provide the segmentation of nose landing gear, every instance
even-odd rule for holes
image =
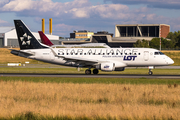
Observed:
[[[150,68],[148,74],[151,75],[153,75],[153,73]]]
[[[148,67],[149,69],[148,75],[149,73],[149,75],[153,75],[152,69],[154,69],[154,66],[150,66]]]

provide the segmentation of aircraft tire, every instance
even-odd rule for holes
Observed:
[[[150,74],[148,75],[153,75],[153,72],[151,71],[147,72]]]
[[[94,69],[93,72],[93,74],[98,74],[99,72],[99,70],[98,69]]]
[[[85,74],[89,75],[90,73],[91,75],[91,70],[90,69],[86,69],[85,72]]]

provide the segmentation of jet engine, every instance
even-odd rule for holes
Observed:
[[[102,63],[96,66],[96,68],[102,70],[100,71],[105,71],[110,72],[115,70],[115,64],[113,63],[108,63],[110,62],[106,63]]]

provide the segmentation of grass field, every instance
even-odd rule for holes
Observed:
[[[55,74],[84,74],[85,68],[80,70],[79,72],[77,69],[78,68],[34,68],[18,67],[0,67],[0,73],[38,73]],[[99,71],[99,74],[136,74],[147,75],[149,70],[147,69],[149,68],[128,68],[123,71],[119,71],[107,72]],[[168,75],[180,75],[180,70],[178,69],[153,69],[152,72],[153,70],[153,75],[163,75],[161,74]]]
[[[51,82],[45,78],[10,78],[0,77],[0,104],[1,102],[0,111],[0,118],[13,119],[27,119],[26,117],[34,119],[54,119],[58,118],[65,119],[179,119],[180,117],[180,97],[179,95],[180,89],[178,85],[175,80],[173,84],[169,84],[163,79],[160,81],[164,81],[164,85],[162,84],[148,84],[148,82],[145,84],[133,84],[127,83],[123,84],[116,82],[111,84],[111,79],[106,79],[106,83],[102,78],[93,78],[97,81],[102,81],[99,83],[78,83],[77,81],[73,83],[74,79],[71,77],[71,82],[67,82],[67,78],[51,78],[58,81],[64,80],[64,82]],[[39,82],[28,81],[28,79],[39,80]],[[87,79],[87,81],[92,79],[82,78],[81,82],[82,81]],[[124,79],[114,79],[114,81],[120,81]],[[128,79],[131,81],[135,81],[138,79]],[[142,79],[145,81],[148,79]],[[159,81],[158,79],[155,80]],[[170,79],[166,80],[169,81]]]
[[[47,120],[45,119],[54,120],[60,119],[65,120],[75,120],[79,119],[83,120],[94,119],[100,120],[111,119],[130,119],[128,120],[137,119],[180,119],[179,111],[180,113],[180,95],[179,97],[180,87],[178,86],[180,83],[180,79],[151,79],[143,78],[137,79],[133,78],[67,78],[49,77],[51,78],[43,77],[6,77],[0,76],[0,119],[29,120]]]
[[[7,49],[8,48],[0,48],[0,64],[13,63],[25,63],[27,61],[31,62],[29,63],[34,63],[38,64],[39,62],[38,61],[25,58],[16,56],[10,53],[12,51]],[[17,50],[20,48],[12,48]]]

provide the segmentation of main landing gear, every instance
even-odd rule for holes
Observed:
[[[91,74],[91,70],[90,69],[86,69],[85,71],[85,75],[86,73],[87,75]],[[98,74],[99,72],[99,70],[98,69],[94,69],[93,72],[93,74]]]

